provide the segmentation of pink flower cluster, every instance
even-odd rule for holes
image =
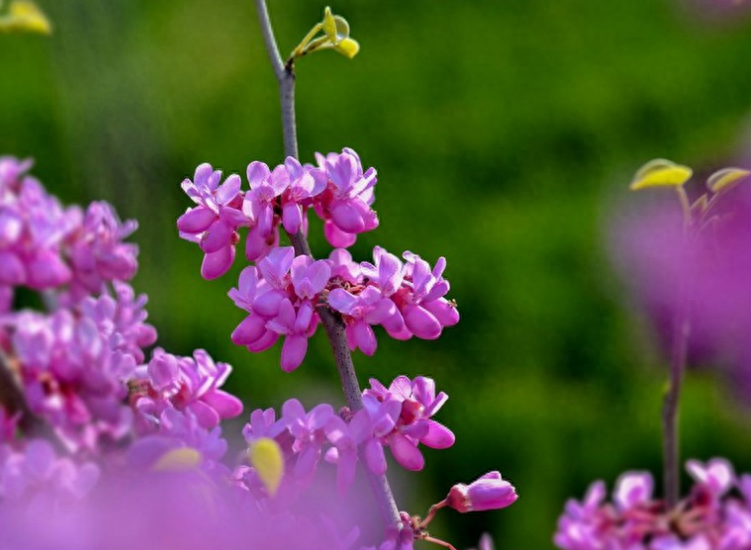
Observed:
[[[374,250],[375,265],[368,262],[355,263],[345,249],[335,249],[328,260],[315,261],[304,255],[295,257],[292,247],[281,247],[273,250],[255,266],[249,266],[241,273],[239,285],[228,293],[236,305],[250,313],[231,334],[233,342],[255,352],[269,349],[281,335],[285,337],[281,358],[281,367],[286,371],[295,370],[302,362],[307,350],[307,339],[314,334],[320,320],[315,308],[327,306],[341,315],[346,326],[347,341],[352,350],[358,348],[368,355],[373,355],[377,345],[372,326],[381,325],[394,338],[405,340],[414,336],[427,339],[438,338],[444,327],[456,324],[459,318],[455,305],[444,298],[450,286],[442,276],[446,261],[441,257],[434,269],[417,255],[405,253],[405,263],[379,247]]]
[[[218,425],[220,420],[240,415],[242,402],[220,389],[232,369],[227,363],[215,363],[204,350],[197,350],[192,357],[176,357],[158,348],[146,365],[144,349],[156,343],[156,330],[146,322],[146,296],[138,296],[124,280],[134,276],[136,247],[121,240],[135,228],[134,221],[121,226],[112,208],[107,203],[93,203],[84,214],[76,207],[65,209],[34,178],[24,175],[31,164],[4,157],[0,162],[0,259],[3,263],[4,288],[12,293],[12,284],[53,292],[45,302],[49,311],[13,310],[9,300],[0,319],[0,367],[5,370],[3,383],[18,385],[32,414],[49,429],[52,441],[23,438],[16,426],[19,414],[9,417],[0,405],[0,500],[22,498],[47,485],[46,496],[57,498],[61,491],[83,495],[97,480],[95,463],[107,463],[107,468],[120,471],[125,463],[143,472],[172,449],[189,448],[199,453],[203,467],[229,475],[229,469],[217,466],[227,447]]]
[[[192,357],[177,357],[157,347],[149,364],[140,366],[131,380],[131,401],[140,421],[140,432],[149,433],[159,424],[159,419],[165,410],[172,409],[189,412],[203,428],[212,428],[218,426],[221,420],[236,417],[242,412],[242,403],[238,398],[220,389],[232,371],[231,365],[214,361],[205,350],[196,350]]]
[[[222,183],[222,174],[205,163],[198,167],[193,181],[185,180],[181,187],[197,205],[180,217],[177,224],[181,237],[198,243],[205,255],[201,274],[208,279],[219,277],[229,269],[234,260],[240,227],[248,227],[245,258],[257,263],[242,270],[238,286],[229,293],[235,304],[251,314],[233,331],[232,341],[254,352],[266,350],[284,335],[280,366],[289,373],[303,363],[308,344],[320,321],[317,308],[326,306],[344,319],[349,347],[371,356],[378,346],[372,326],[381,325],[392,338],[405,340],[415,336],[426,339],[438,339],[444,327],[456,324],[459,319],[455,304],[445,298],[451,286],[442,276],[446,265],[445,259],[440,257],[434,268],[416,254],[405,252],[403,261],[379,247],[374,248],[374,262],[355,263],[346,248],[354,243],[357,234],[377,228],[378,220],[372,208],[377,173],[372,167],[364,171],[359,158],[353,150],[345,148],[341,154],[316,155],[318,166],[302,165],[291,157],[271,171],[264,163],[254,161],[248,166],[247,175],[251,190],[241,191],[241,177],[232,174]],[[312,208],[324,221],[324,232],[330,244],[336,247],[327,260],[316,261],[305,255],[295,257],[293,247],[279,247],[279,226],[289,234],[307,233],[307,211]]]
[[[36,506],[40,505],[40,500],[51,506],[62,506],[81,499],[89,493],[100,477],[100,469],[92,462],[78,463],[68,457],[59,457],[51,444],[44,439],[31,439],[15,445],[0,443],[0,502],[27,504],[33,501]]]
[[[603,481],[594,482],[582,502],[572,500],[567,503],[564,515],[560,519],[554,540],[559,549],[568,550],[751,550],[751,475],[736,476],[731,465],[724,459],[715,458],[705,464],[692,460],[687,463],[687,470],[695,482],[690,495],[671,510],[667,510],[663,502],[653,498],[653,478],[648,472],[629,472],[622,475],[616,484],[612,503],[606,501],[606,490]]]
[[[376,229],[379,220],[371,207],[374,200],[373,189],[377,181],[375,169],[364,170],[357,154],[349,148],[339,153],[331,153],[326,156],[317,155],[318,167],[303,165],[291,157],[271,170],[265,163],[254,161],[247,168],[248,190],[242,191],[242,179],[233,173],[222,182],[222,172],[214,170],[209,164],[202,164],[196,170],[193,180],[187,179],[182,183],[183,190],[197,204],[179,218],[177,223],[181,238],[198,243],[205,255],[201,271],[204,278],[212,279],[227,273],[235,258],[235,248],[240,239],[239,228],[248,228],[245,250],[246,259],[256,261],[264,257],[278,245],[280,224],[289,233],[307,232],[307,212],[312,208],[324,222],[324,233],[333,247],[345,247],[354,244],[357,234]]]
[[[131,388],[130,401],[136,413],[136,430],[139,436],[132,446],[129,457],[132,464],[141,468],[149,468],[168,452],[175,449],[188,447],[198,452],[202,467],[210,471],[218,470],[227,473],[219,464],[227,449],[227,442],[221,437],[220,420],[237,417],[242,411],[242,402],[236,397],[220,389],[233,369],[229,364],[214,361],[205,350],[196,350],[192,357],[177,357],[157,347],[149,364],[139,366],[129,384]]]
[[[337,415],[331,405],[321,404],[306,412],[299,400],[291,399],[284,403],[281,417],[277,421],[274,409],[254,410],[242,433],[249,444],[263,437],[275,439],[283,450],[291,475],[286,481],[287,486],[304,486],[310,483],[322,458],[337,466],[337,481],[340,492],[344,494],[354,481],[359,458],[358,449],[363,449],[362,457],[369,471],[378,475],[384,474],[387,468],[384,447],[390,446],[396,461],[409,470],[421,470],[424,466],[424,458],[417,447],[419,443],[439,450],[454,444],[454,436],[451,431],[431,418],[449,397],[442,392],[436,397],[433,379],[418,376],[412,381],[401,375],[387,388],[375,380],[371,380],[372,388],[363,392],[364,409],[353,413],[345,408]],[[263,493],[263,485],[256,477],[252,468],[242,467],[239,476],[247,486]]]
[[[48,315],[28,310],[6,315],[1,327],[8,341],[7,354],[12,358],[31,410],[49,423],[66,446],[73,451],[86,450],[91,452],[120,440],[129,433],[133,414],[125,401],[128,393],[125,382],[134,372],[137,364],[144,360],[142,347],[154,344],[156,333],[153,327],[145,323],[145,295],[137,298],[128,284],[115,282],[116,296],[103,295],[96,298],[89,295],[72,308],[60,308]]]
[[[0,272],[0,311],[8,311],[12,305],[14,287],[23,286],[38,290],[55,289],[67,285],[66,298],[75,301],[90,293],[101,293],[107,281],[128,281],[137,271],[137,246],[122,242],[137,226],[134,220],[121,224],[111,207],[105,203],[92,203],[85,212],[78,207],[63,207],[56,198],[48,194],[39,181],[26,173],[32,165],[31,161],[20,161],[12,157],[0,157],[0,263],[4,267]]]

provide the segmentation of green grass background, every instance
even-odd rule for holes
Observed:
[[[303,59],[298,66],[298,119],[301,156],[353,147],[379,171],[376,204],[382,227],[358,240],[354,255],[365,260],[376,243],[394,252],[413,250],[432,262],[442,254],[463,321],[434,342],[390,340],[381,332],[375,357],[354,356],[362,384],[372,375],[386,382],[401,373],[431,375],[451,397],[438,417],[458,434],[453,449],[426,452],[427,466],[422,473],[397,476],[400,506],[417,514],[442,497],[450,485],[498,468],[517,486],[521,499],[506,511],[463,516],[442,513],[431,532],[463,548],[476,543],[482,530],[492,531],[499,549],[548,549],[565,498],[582,495],[591,479],[613,481],[625,469],[660,469],[659,410],[665,372],[649,326],[627,298],[609,259],[607,228],[615,203],[633,200],[625,191],[632,172],[646,160],[660,156],[696,166],[719,166],[737,151],[751,105],[751,23],[738,16],[721,23],[706,21],[671,0],[481,0],[462,2],[411,0],[332,1],[334,12],[345,14],[363,50],[352,62],[330,52]],[[36,158],[35,174],[67,202],[110,199],[124,218],[138,218],[141,270],[133,284],[150,297],[150,313],[165,348],[186,355],[199,346],[236,367],[228,386],[252,408],[277,405],[290,396],[342,404],[336,373],[323,332],[313,338],[305,365],[292,375],[278,369],[278,349],[255,355],[232,345],[228,335],[243,316],[225,296],[243,265],[218,281],[202,281],[198,248],[177,238],[175,220],[189,204],[178,185],[201,161],[240,174],[251,160],[283,160],[277,92],[251,1],[39,0],[56,27],[52,36],[0,35],[0,153]],[[683,408],[683,452],[693,457],[729,456],[740,469],[751,469],[749,422],[716,378],[706,372],[689,377]],[[323,3],[271,0],[270,7],[282,50],[289,51],[322,13]],[[315,236],[312,247],[319,256],[329,253],[325,241]]]

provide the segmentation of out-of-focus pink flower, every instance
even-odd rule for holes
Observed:
[[[654,196],[655,200],[641,207],[638,212],[623,216],[613,229],[613,240],[616,260],[626,282],[652,318],[663,348],[668,349],[676,317],[682,307],[686,310],[691,330],[688,349],[690,363],[715,364],[728,369],[735,391],[746,392],[751,389],[751,347],[747,336],[751,331],[751,197],[750,179],[744,170],[733,169],[718,172],[708,180],[708,190],[700,194],[691,207],[690,212],[682,213],[678,198]],[[728,174],[734,175],[730,185],[719,185]],[[689,187],[689,196],[696,192]]]
[[[205,350],[196,350],[192,357],[177,357],[158,348],[154,352],[151,361],[137,370],[136,376],[132,381],[131,401],[138,414],[139,426],[146,433],[157,427],[163,412],[172,408],[182,411],[189,411],[201,426],[208,429],[216,427],[221,420],[236,417],[242,412],[242,403],[238,398],[220,389],[231,372],[231,366],[225,363],[214,362]]]
[[[604,484],[600,481],[593,484],[582,502],[571,500],[566,505],[564,515],[560,518],[554,540],[557,546],[564,550],[600,550],[605,549],[634,550],[746,550],[751,547],[751,503],[745,490],[750,478],[743,476],[739,479],[734,475],[732,467],[725,459],[714,458],[705,465],[693,460],[688,462],[687,469],[696,481],[691,493],[671,510],[667,510],[664,503],[652,497],[653,480],[650,474],[643,472],[627,472],[620,477],[616,485],[613,504],[605,501],[606,493]]]

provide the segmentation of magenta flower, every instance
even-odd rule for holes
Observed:
[[[305,209],[312,204],[312,199],[317,196],[327,187],[327,176],[322,170],[310,167],[304,167],[293,157],[287,157],[284,164],[288,177],[289,184],[282,196],[282,222],[286,231],[291,234],[296,234],[303,226]]]
[[[135,275],[138,267],[137,259],[138,247],[134,244],[122,242],[139,227],[136,221],[131,220],[121,223],[112,207],[107,202],[95,202],[90,204],[84,216],[81,228],[67,238],[67,253],[70,259],[73,275],[72,294],[79,297],[91,293],[102,293],[104,282],[111,281],[128,281]]]
[[[509,506],[517,500],[518,496],[513,485],[503,479],[498,471],[492,471],[482,476],[475,481],[468,485],[462,484],[457,484],[452,487],[446,499],[448,506],[462,513],[473,511],[484,511],[504,508]]]
[[[265,410],[259,409],[254,410],[250,416],[250,422],[245,425],[242,432],[245,439],[249,444],[258,439],[266,437],[274,439],[286,429],[282,418],[277,421],[274,409],[270,408]]]
[[[387,389],[375,379],[370,380],[371,388],[364,390],[363,397],[365,408],[374,416],[384,403],[394,402],[400,405],[394,427],[381,437],[382,444],[390,446],[394,458],[404,467],[410,470],[421,470],[424,466],[424,458],[417,446],[421,443],[431,448],[442,449],[450,447],[455,441],[454,434],[447,428],[431,418],[442,406],[449,397],[443,392],[435,395],[435,385],[432,379],[419,376],[412,381],[405,376],[398,376]]]
[[[331,268],[328,262],[324,260],[314,261],[308,256],[302,255],[297,257],[292,261],[291,268],[291,280],[295,293],[300,299],[314,301],[319,294],[321,293],[328,282],[331,275]]]
[[[165,408],[155,420],[156,429],[140,437],[129,447],[127,458],[129,465],[141,471],[152,469],[168,453],[177,449],[190,449],[196,452],[190,455],[198,458],[199,462],[196,466],[208,473],[215,473],[222,477],[227,476],[229,472],[220,462],[227,450],[228,444],[221,436],[220,427],[206,428],[189,409],[181,411],[174,408]],[[185,467],[178,462],[174,467],[179,468]],[[169,462],[165,467],[170,467]]]
[[[409,331],[420,338],[433,339],[439,337],[444,326],[451,326],[457,323],[459,318],[455,307],[443,298],[450,288],[448,282],[441,277],[447,263],[444,258],[440,258],[431,272],[429,264],[416,255],[406,251],[403,256],[407,261],[404,275],[405,279],[411,283],[410,287],[403,288],[394,299],[403,315],[406,326]]]
[[[251,227],[246,244],[246,256],[248,260],[255,261],[267,253],[273,243],[278,241],[278,218],[274,210],[278,199],[289,185],[289,175],[284,166],[278,166],[272,173],[265,163],[254,161],[247,166],[247,176],[251,189],[245,196],[243,201],[242,210],[251,222]]]
[[[708,461],[706,465],[696,460],[689,460],[686,464],[686,469],[698,485],[706,487],[707,492],[717,498],[720,498],[730,490],[736,484],[736,477],[732,466],[726,459],[720,458],[715,458]]]
[[[294,439],[292,451],[298,455],[294,470],[295,476],[301,480],[307,480],[314,474],[322,453],[322,448],[328,439],[325,428],[329,425],[329,421],[335,416],[332,407],[326,403],[318,405],[306,413],[301,403],[295,399],[290,399],[284,403],[282,410],[284,422]]]
[[[375,168],[370,168],[364,172],[359,158],[353,150],[345,148],[341,154],[333,153],[324,156],[317,153],[316,157],[319,167],[325,172],[328,179],[328,186],[315,204],[316,213],[325,221],[324,232],[329,243],[335,247],[349,247],[355,242],[357,234],[375,229],[378,225],[377,215],[371,208],[374,198],[373,189],[377,181]]]
[[[235,257],[235,245],[239,238],[236,231],[238,227],[248,224],[248,220],[240,209],[242,201],[240,176],[232,174],[220,185],[222,172],[213,170],[210,164],[202,164],[196,169],[194,180],[187,179],[183,181],[182,188],[186,193],[198,206],[188,210],[177,222],[181,237],[198,243],[205,255],[202,267],[202,274],[207,280],[222,276],[230,267]]]
[[[383,296],[379,290],[373,286],[369,286],[356,295],[341,288],[334,289],[330,292],[327,300],[330,307],[342,314],[346,325],[346,334],[349,347],[353,350],[358,348],[367,355],[373,355],[377,347],[376,337],[370,325],[386,325],[394,328],[404,324],[393,301]]]
[[[12,353],[18,358],[20,375],[29,405],[35,413],[43,417],[53,428],[60,439],[72,450],[84,449],[93,452],[101,445],[124,438],[130,428],[132,417],[130,409],[123,401],[127,394],[125,379],[133,371],[136,361],[126,345],[119,348],[121,335],[118,331],[100,330],[96,319],[68,309],[61,309],[49,316],[28,312],[13,315],[11,330]]]
[[[352,284],[356,284],[360,281],[361,275],[361,269],[360,264],[354,262],[350,253],[345,248],[336,248],[329,254],[329,262],[331,266],[332,274],[332,278],[337,278],[344,282]]]
[[[290,372],[300,366],[306,354],[308,345],[308,339],[316,330],[319,320],[318,316],[315,312],[314,307],[309,301],[303,301],[297,310],[286,297],[280,304],[278,315],[269,321],[266,326],[269,330],[285,337],[281,357],[281,367],[286,372]]]
[[[0,498],[8,502],[19,502],[44,499],[61,505],[82,498],[87,495],[98,481],[100,474],[99,468],[91,462],[76,463],[67,457],[58,457],[53,446],[47,441],[36,439],[27,441],[21,450],[0,447]]]
[[[651,475],[645,472],[628,472],[619,477],[614,493],[614,505],[605,501],[606,493],[603,482],[593,483],[582,503],[572,500],[567,503],[564,514],[560,519],[554,541],[559,548],[566,550],[599,550],[607,548],[630,550],[747,550],[751,545],[751,502],[748,491],[751,478],[744,476],[737,480],[729,463],[723,459],[711,459],[706,466],[696,461],[689,461],[687,468],[696,481],[691,493],[671,510],[666,509],[664,502],[652,498],[653,482]]]
[[[389,253],[383,248],[376,246],[373,251],[373,255],[375,264],[364,262],[361,263],[362,274],[378,286],[381,290],[384,296],[388,297],[394,294],[401,288],[404,278],[403,263],[394,255]]]
[[[334,445],[326,454],[326,460],[337,465],[337,484],[340,494],[344,494],[354,481],[359,449],[362,448],[365,462],[370,471],[381,476],[386,472],[386,463],[382,445],[378,439],[378,427],[367,411],[361,409],[347,423],[338,416],[334,416],[329,420],[325,430],[329,441]]]
[[[221,420],[236,417],[242,412],[242,404],[240,400],[220,389],[232,370],[230,365],[221,362],[217,363],[203,350],[196,350],[192,357],[177,357],[157,347],[150,362],[139,369],[136,380],[139,382],[131,396],[131,400],[139,416],[139,425],[143,433],[151,431],[159,424],[161,416],[167,409],[190,412],[199,426],[208,429],[216,427]]]

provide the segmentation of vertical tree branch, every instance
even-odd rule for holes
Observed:
[[[274,36],[265,0],[254,0],[257,10],[265,44],[279,87],[280,95],[285,155],[299,158],[298,149],[295,116],[294,89],[295,83],[294,66],[291,61],[285,64],[282,60]],[[348,406],[353,412],[363,408],[361,391],[346,338],[343,322],[339,316],[322,306],[318,311],[330,342]],[[385,475],[380,476],[368,472],[369,481],[383,519],[389,527],[401,527],[401,518],[389,484]],[[288,236],[297,255],[312,256],[308,242],[303,232]]]

